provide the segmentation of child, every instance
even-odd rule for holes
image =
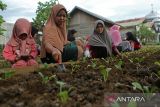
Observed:
[[[37,52],[35,42],[31,34],[31,23],[27,20],[23,18],[19,18],[14,25],[11,38],[5,46],[4,50],[3,51],[3,57],[7,60],[11,62],[12,66],[12,68],[23,67],[27,66],[38,65],[38,64],[35,60],[36,55],[37,57]]]

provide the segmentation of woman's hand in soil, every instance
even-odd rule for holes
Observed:
[[[54,49],[56,50],[52,51],[52,55],[55,61],[59,63],[61,63],[62,62],[61,53],[58,49]]]

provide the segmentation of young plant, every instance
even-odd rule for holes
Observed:
[[[14,72],[12,71],[8,72],[4,72],[3,77],[5,79],[12,77],[14,74]]]
[[[40,72],[37,73],[42,77],[42,83],[45,84],[46,84],[51,80],[56,78],[56,75],[53,75],[49,77],[47,76],[45,76]]]
[[[67,103],[67,102],[69,98],[68,92],[70,91],[64,90],[63,89],[63,88],[66,83],[65,83],[61,81],[56,81],[56,83],[60,86],[60,90],[58,94],[58,96],[60,100],[63,104]]]
[[[91,62],[91,66],[94,70],[96,68],[97,64],[97,59],[92,59]]]
[[[124,63],[121,59],[115,66],[118,70],[122,71],[122,67],[124,64]]]
[[[107,59],[101,58],[105,63],[109,63],[109,61],[105,60]]]
[[[99,67],[101,75],[103,76],[103,80],[106,82],[107,81],[109,76],[109,72],[111,71],[111,68],[107,68],[103,65],[100,65]]]
[[[137,82],[132,82],[133,88],[134,90],[138,89],[142,91],[144,94],[144,89],[143,89],[141,84]]]
[[[142,86],[140,83],[136,82],[132,82],[133,88],[134,90],[138,89],[142,91],[142,93],[153,93],[154,89],[151,88],[150,90],[149,86]]]
[[[48,64],[46,63],[44,63],[44,69],[47,69],[48,68]]]
[[[73,63],[71,63],[71,74],[80,68],[80,65]]]
[[[155,61],[157,62],[154,62],[154,64],[160,66],[160,62],[159,61]]]

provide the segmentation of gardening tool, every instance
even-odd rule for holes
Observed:
[[[65,72],[66,70],[65,65],[63,64],[58,64],[57,67],[57,71],[60,72]]]

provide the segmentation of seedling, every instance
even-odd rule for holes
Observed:
[[[66,83],[65,83],[61,81],[56,81],[56,83],[60,86],[60,90],[58,94],[58,96],[61,102],[64,104],[68,101],[69,97],[68,92],[70,92],[66,90],[62,90],[64,86]]]
[[[134,101],[130,101],[127,106],[128,107],[137,107],[137,103]]]
[[[5,79],[12,77],[14,74],[14,72],[12,71],[8,71],[10,72],[4,72],[3,77]]]
[[[84,63],[87,61],[87,57],[83,57],[82,60],[83,64]]]
[[[144,89],[143,89],[141,84],[137,82],[132,82],[133,88],[134,90],[138,89],[142,91],[144,94]]]
[[[137,82],[134,82],[132,83],[133,87],[134,90],[138,89],[142,91],[144,93],[153,93],[153,91],[155,91],[154,87],[150,89],[150,87],[148,86],[142,86],[141,84]]]
[[[107,68],[103,65],[100,65],[99,67],[101,75],[103,76],[103,80],[106,82],[108,80],[109,74],[109,70],[110,72],[112,68]]]
[[[47,69],[48,68],[48,64],[46,63],[44,63],[44,69]]]
[[[154,64],[160,66],[160,62],[159,61],[155,61],[157,62],[154,62]]]
[[[96,68],[97,64],[97,59],[92,59],[91,62],[91,66],[94,70]]]
[[[105,60],[107,59],[101,58],[105,63],[109,63],[109,61]]]
[[[49,77],[47,76],[45,76],[40,72],[37,73],[42,77],[42,83],[45,84],[46,84],[51,80],[56,78],[56,75],[53,75]]]
[[[115,65],[115,66],[118,70],[122,71],[122,65],[124,65],[124,63],[121,59],[118,63],[118,64]]]
[[[71,63],[71,68],[72,66],[71,70],[71,74],[80,68],[80,65],[73,63]]]

